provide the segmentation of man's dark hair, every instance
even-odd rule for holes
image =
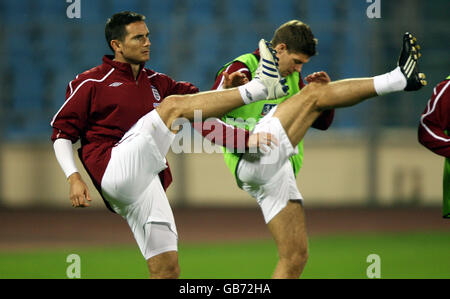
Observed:
[[[314,36],[309,26],[306,24],[298,20],[291,20],[282,25],[276,30],[272,40],[273,47],[281,43],[285,43],[289,52],[300,53],[306,54],[311,57],[316,55],[316,47],[318,40]]]
[[[120,12],[115,14],[107,20],[105,27],[105,34],[106,40],[110,49],[114,52],[114,50],[111,46],[111,40],[118,40],[123,41],[127,33],[126,29],[125,27],[129,24],[140,21],[145,21],[145,16],[137,13],[128,11],[123,11],[125,12]]]

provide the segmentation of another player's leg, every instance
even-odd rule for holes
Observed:
[[[268,223],[268,227],[276,243],[278,249],[279,259],[274,272],[271,278],[299,278],[308,260],[308,240],[305,223],[304,211],[300,201],[289,201],[285,208],[279,213]]]
[[[262,58],[253,80],[248,83],[237,88],[217,91],[217,90],[188,95],[175,95],[166,98],[156,110],[165,124],[170,129],[174,120],[178,118],[185,118],[191,121],[194,120],[194,112],[201,109],[203,119],[211,117],[218,117],[235,108],[257,101],[278,98],[287,94],[288,87],[284,85],[286,81],[279,74],[277,59],[269,44],[261,39],[259,46]]]
[[[351,79],[332,82],[327,84],[321,83],[310,83],[298,93],[279,105],[274,117],[279,119],[289,138],[292,144],[298,144],[304,137],[308,129],[322,112],[327,109],[351,106],[356,104],[364,100],[377,95],[373,86],[373,79],[369,78],[367,79]]]
[[[426,84],[425,75],[419,72],[417,65],[417,61],[420,57],[419,48],[415,39],[411,34],[406,33],[403,38],[403,46],[397,68],[393,71],[389,73],[371,78],[350,79],[337,81],[326,84],[320,83],[313,83],[308,85],[297,94],[280,104],[274,116],[280,120],[292,144],[298,144],[303,138],[307,130],[322,111],[328,109],[352,106],[372,97],[402,90],[410,91],[419,89]]]

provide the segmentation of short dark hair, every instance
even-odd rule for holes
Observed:
[[[125,27],[129,24],[140,21],[145,21],[145,16],[134,12],[127,11],[123,11],[115,14],[107,20],[105,27],[105,37],[107,42],[110,49],[114,52],[114,50],[111,46],[111,40],[118,40],[123,41],[127,33]]]
[[[282,25],[276,30],[271,42],[272,42],[273,47],[281,43],[285,43],[288,51],[298,53],[302,53],[307,55],[311,57],[312,56],[316,55],[316,47],[318,40],[314,36],[309,26],[306,24],[298,20],[291,20]]]

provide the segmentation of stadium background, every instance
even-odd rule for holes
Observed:
[[[49,138],[51,133],[49,122],[64,101],[66,86],[76,75],[100,63],[102,55],[109,52],[103,34],[105,20],[117,11],[132,10],[146,15],[152,44],[150,61],[146,66],[179,80],[190,81],[203,90],[209,90],[220,65],[242,53],[254,51],[260,38],[270,39],[275,28],[288,20],[296,18],[308,23],[319,40],[318,54],[303,69],[304,76],[320,69],[327,71],[332,79],[377,75],[393,69],[399,53],[400,38],[406,30],[415,33],[422,47],[421,70],[427,74],[428,86],[415,93],[399,93],[368,101],[355,107],[338,110],[332,128],[325,132],[310,130],[305,140],[305,162],[297,181],[306,203],[307,222],[313,239],[319,233],[335,236],[368,232],[430,232],[441,234],[436,240],[447,240],[445,244],[428,240],[431,248],[449,249],[450,224],[440,217],[443,160],[418,144],[416,135],[420,114],[424,109],[434,86],[448,75],[450,67],[449,0],[419,1],[381,1],[381,18],[368,19],[366,9],[372,3],[362,0],[327,1],[323,0],[257,0],[180,0],[160,1],[138,0],[127,1],[111,0],[81,1],[81,18],[67,18],[66,9],[71,3],[62,0],[24,1],[0,0],[0,9],[0,116],[0,277],[51,277],[45,266],[32,270],[27,263],[15,274],[10,272],[23,258],[14,256],[13,251],[24,250],[28,253],[55,247],[73,251],[78,246],[108,245],[105,252],[123,243],[136,251],[125,223],[107,211],[91,184],[92,208],[72,211],[67,197],[68,186],[54,156]],[[173,171],[174,181],[167,194],[174,208],[182,246],[186,242],[271,240],[255,202],[236,186],[219,153],[170,153],[168,159]],[[198,270],[186,277],[213,277],[220,275]],[[429,276],[450,277],[448,266],[440,272],[426,272]],[[349,251],[358,242],[356,237],[348,240]],[[362,264],[356,272],[364,275],[366,265]],[[346,276],[345,268],[335,276]],[[398,276],[406,275],[407,270],[400,270]],[[245,277],[258,277],[248,272]]]

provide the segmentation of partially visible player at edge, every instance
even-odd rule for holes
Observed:
[[[302,159],[302,139],[311,125],[325,130],[331,123],[333,116],[333,108],[352,106],[365,99],[378,95],[404,90],[417,90],[426,84],[425,75],[418,72],[417,61],[420,55],[416,39],[407,32],[403,38],[403,46],[397,68],[392,72],[372,78],[343,80],[330,83],[330,79],[325,72],[317,72],[305,78],[309,85],[302,85],[300,72],[303,64],[307,63],[315,53],[316,40],[307,25],[297,20],[293,20],[283,25],[276,31],[272,41],[281,74],[286,77],[290,90],[289,95],[279,99],[274,103],[260,102],[233,110],[225,115],[223,119],[234,125],[239,125],[234,119],[261,119],[255,128],[245,127],[254,133],[261,132],[269,132],[280,142],[280,153],[271,153],[256,159],[253,154],[240,154],[228,149],[224,149],[225,161],[235,178],[238,186],[255,198],[260,206],[265,220],[278,248],[279,259],[273,274],[272,278],[296,278],[300,276],[308,260],[308,244],[302,196],[298,190],[295,177],[301,167]],[[261,53],[257,52],[242,55],[223,67],[216,80],[214,87],[220,89],[246,82],[254,77]],[[290,91],[301,89],[296,95]]]
[[[418,129],[418,139],[421,144],[433,152],[445,158],[443,181],[443,217],[450,219],[450,75],[446,79],[441,82],[433,89],[433,93],[420,119],[420,123]]]
[[[177,247],[178,236],[173,215],[163,187],[167,187],[171,180],[165,157],[175,136],[172,124],[177,118],[194,119],[194,110],[201,110],[204,118],[222,116],[225,112],[251,102],[279,97],[286,94],[287,88],[281,81],[277,69],[262,73],[263,62],[256,79],[243,86],[226,91],[197,93],[198,89],[190,83],[176,82],[167,76],[144,67],[150,56],[149,32],[143,15],[131,12],[122,12],[114,15],[106,22],[105,37],[115,56],[105,55],[102,64],[77,76],[67,87],[66,100],[52,120],[54,148],[56,157],[70,184],[70,199],[74,207],[87,207],[90,200],[89,191],[74,162],[72,144],[81,138],[81,147],[78,151],[80,159],[106,204],[110,209],[125,218],[148,265],[150,278],[179,278],[179,269]],[[265,49],[268,53],[265,64],[275,64],[269,50]],[[265,145],[272,146],[272,141],[265,141]],[[258,141],[252,145],[258,147]]]

